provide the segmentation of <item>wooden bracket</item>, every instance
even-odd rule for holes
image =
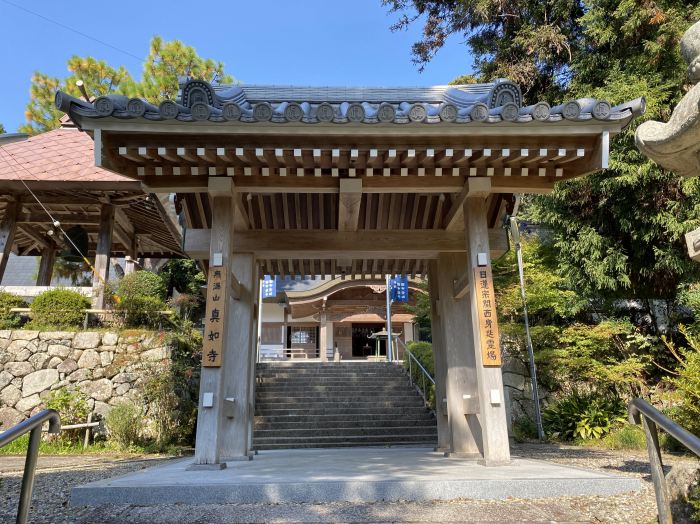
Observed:
[[[457,300],[461,299],[469,293],[469,283],[470,285],[469,271],[465,271],[465,273],[458,279],[454,281],[454,299]]]

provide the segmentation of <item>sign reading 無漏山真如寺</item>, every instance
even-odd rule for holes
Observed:
[[[222,359],[223,337],[223,325],[225,317],[226,302],[225,297],[226,276],[223,267],[209,267],[205,323],[202,351],[202,367],[220,367]]]
[[[483,366],[500,366],[501,362],[500,339],[497,320],[497,315],[491,268],[488,266],[474,268],[474,284],[473,288],[476,295],[477,313],[479,324],[480,341],[482,360]]]

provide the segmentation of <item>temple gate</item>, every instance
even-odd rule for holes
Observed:
[[[200,397],[195,462],[200,467],[221,467],[225,460],[250,456],[254,394],[254,332],[258,283],[262,275],[309,275],[380,278],[387,273],[429,277],[433,323],[439,447],[452,455],[480,457],[486,464],[498,465],[510,461],[500,361],[500,350],[490,270],[491,258],[507,249],[501,223],[514,194],[548,192],[555,183],[607,167],[609,140],[644,110],[643,98],[616,106],[600,100],[579,99],[552,107],[544,102],[525,106],[519,87],[506,79],[486,84],[416,88],[348,88],[216,86],[194,79],[183,85],[179,99],[155,105],[113,94],[88,103],[59,92],[55,103],[95,140],[95,164],[140,181],[150,193],[175,193],[186,223],[185,251],[210,269],[209,312]],[[213,317],[213,296],[224,305]]]

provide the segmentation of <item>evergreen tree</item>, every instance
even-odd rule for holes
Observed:
[[[179,79],[186,77],[201,78],[215,82],[232,82],[234,78],[225,74],[223,63],[200,57],[193,48],[177,40],[165,42],[156,35],[151,42],[149,53],[145,60],[142,76],[139,81],[135,80],[122,65],[116,69],[102,61],[94,58],[73,56],[67,64],[70,75],[62,79],[44,74],[38,71],[34,73],[30,90],[30,97],[25,114],[27,123],[21,127],[20,131],[34,134],[54,129],[59,126],[59,118],[64,115],[54,106],[54,98],[56,91],[60,89],[75,97],[83,98],[76,82],[81,79],[91,99],[111,93],[120,93],[130,96],[144,98],[157,104],[164,99],[176,97],[179,87]]]
[[[593,96],[617,103],[644,95],[647,100],[647,118],[666,120],[685,90],[685,67],[677,47],[682,33],[700,17],[700,6],[692,0],[660,0],[654,3],[641,0],[517,0],[509,3],[496,0],[382,0],[392,11],[403,13],[393,28],[398,29],[420,20],[424,22],[423,39],[413,46],[414,63],[425,65],[453,33],[464,37],[475,60],[475,70],[480,81],[505,76],[522,85],[527,100],[547,99],[554,102],[582,96]],[[682,235],[700,224],[700,188],[697,180],[681,180],[676,174],[665,172],[638,152],[633,142],[634,124],[613,142],[609,169],[590,176],[558,184],[552,194],[533,198],[529,216],[548,228],[558,250],[558,270],[579,292],[600,297],[661,298],[674,299],[678,284],[697,275],[697,267],[687,257]]]
[[[0,134],[2,134],[6,133],[6,131],[2,123],[0,123]]]
[[[83,57],[73,56],[68,60],[67,69],[71,74],[63,79],[49,76],[38,71],[34,73],[30,90],[30,98],[25,113],[27,123],[20,127],[20,131],[32,134],[36,134],[57,128],[63,113],[55,107],[54,100],[56,91],[62,90],[75,97],[82,98],[81,92],[76,82],[81,80],[89,96],[93,98],[114,92],[119,88],[120,84],[129,78],[129,74],[123,66],[115,69],[107,65],[105,61],[96,59],[92,57]]]

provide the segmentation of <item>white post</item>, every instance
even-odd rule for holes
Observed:
[[[387,360],[391,362],[393,359],[393,341],[392,332],[391,309],[391,298],[390,285],[391,275],[385,275],[386,283],[386,318],[387,340],[386,352]]]

